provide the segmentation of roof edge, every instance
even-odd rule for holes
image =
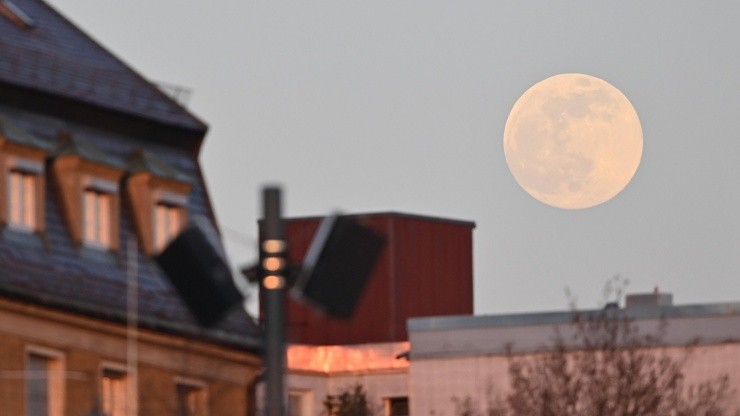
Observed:
[[[62,21],[72,29],[88,39],[94,46],[99,48],[105,53],[120,64],[135,77],[146,84],[152,89],[154,93],[173,104],[182,111],[183,114],[187,115],[190,120],[194,125],[198,125],[198,129],[207,130],[207,124],[174,99],[165,93],[159,88],[108,48],[102,44],[79,25],[73,22],[46,1],[42,0],[40,3],[52,13],[59,17]],[[138,115],[141,117],[150,120],[163,122],[154,118]],[[91,104],[93,105],[100,106],[99,104]]]
[[[586,310],[562,311],[490,315],[460,315],[410,318],[407,323],[408,331],[427,331],[461,329],[480,329],[498,327],[506,327],[552,325],[573,323],[578,316],[601,314],[603,309],[590,309]],[[695,304],[668,306],[643,306],[618,309],[613,312],[632,319],[688,318],[714,316],[725,316],[740,315],[740,302],[729,302],[725,303]]]
[[[392,210],[390,211],[369,212],[361,213],[346,213],[339,210],[339,215],[344,215],[352,217],[392,217],[435,222],[467,226],[473,228],[477,227],[475,221],[448,218],[430,215],[406,213]],[[320,216],[308,216],[286,217],[284,221],[297,221],[320,220],[324,218],[324,216]]]
[[[122,134],[143,136],[161,143],[194,149],[196,155],[199,154],[209,126],[203,125],[203,129],[196,129],[178,124],[169,123],[153,118],[142,117],[136,114],[103,107],[71,97],[63,96],[48,91],[10,83],[0,80],[0,103],[30,112],[42,114],[98,128],[104,128]],[[179,137],[178,141],[174,141],[172,137]],[[182,132],[182,134],[176,134],[172,132]]]
[[[138,323],[141,328],[177,336],[191,337],[198,340],[241,351],[261,354],[263,349],[260,337],[239,336],[216,330],[210,330],[211,334],[204,330],[198,330],[182,325],[171,322],[149,317],[140,317]],[[31,292],[16,288],[10,289],[0,286],[0,296],[19,301],[32,303],[40,306],[72,313],[89,318],[99,319],[119,324],[127,324],[127,317],[125,311],[120,311],[110,308],[105,308],[94,305],[54,296],[39,296]]]

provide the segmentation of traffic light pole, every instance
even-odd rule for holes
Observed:
[[[267,416],[285,416],[284,386],[285,352],[285,307],[284,302],[285,280],[285,267],[286,263],[285,254],[286,247],[284,226],[281,214],[281,197],[279,188],[270,187],[263,190],[263,237],[260,245],[262,277],[261,283],[264,290],[265,314],[266,321],[265,336],[266,382],[267,392],[266,406]]]

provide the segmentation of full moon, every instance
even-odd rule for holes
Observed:
[[[506,122],[504,134],[504,152],[509,169],[520,186],[533,197],[546,204],[563,209],[579,209],[593,207],[611,199],[624,189],[634,175],[640,163],[643,145],[642,129],[636,112],[630,102],[617,88],[598,78],[582,74],[561,74],[543,80],[530,88],[517,100]]]

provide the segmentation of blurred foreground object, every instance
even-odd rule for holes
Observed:
[[[215,233],[205,221],[192,221],[155,259],[179,293],[199,323],[206,327],[214,326],[237,304],[242,301],[243,297],[234,284],[231,273],[223,257],[207,234]]]
[[[292,291],[293,295],[330,316],[346,318],[351,317],[370,275],[374,268],[384,244],[384,238],[370,229],[359,224],[355,218],[335,214],[324,219],[318,229],[304,259],[301,271]]]

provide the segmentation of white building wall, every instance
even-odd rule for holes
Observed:
[[[543,315],[537,324],[521,324],[518,317],[503,317],[505,324],[501,324],[502,318],[474,317],[446,318],[420,320],[410,327],[411,361],[399,357],[410,349],[409,343],[370,344],[350,346],[293,346],[289,348],[289,370],[286,381],[288,390],[305,392],[311,403],[304,410],[303,415],[322,415],[323,401],[328,394],[337,394],[358,384],[363,386],[370,401],[377,410],[376,415],[383,415],[383,398],[409,396],[410,414],[414,416],[456,416],[454,399],[471,398],[479,410],[485,409],[489,400],[507,394],[509,387],[507,350],[523,355],[539,352],[554,342],[554,326],[559,326],[561,335],[567,339],[574,329],[570,325],[554,322],[558,316]],[[684,346],[698,339],[702,344],[692,348],[691,356],[685,367],[686,381],[692,384],[727,373],[734,390],[733,405],[740,409],[740,313],[740,304],[731,304],[732,311],[716,316],[696,315],[691,309],[682,316],[670,319],[664,340],[675,346],[668,350],[676,357],[682,357],[686,350]],[[642,333],[655,333],[660,326],[660,319],[644,318],[638,321]]]
[[[366,374],[347,375],[335,376],[330,379],[330,388],[331,394],[336,394],[354,386],[358,383],[361,384],[367,393],[368,400],[374,408],[380,408],[383,403],[383,399],[408,396],[409,392],[408,383],[408,375],[407,371],[393,373],[377,374],[370,373]]]
[[[454,397],[461,398],[470,397],[481,411],[486,408],[489,398],[505,395],[509,388],[508,371],[508,359],[502,355],[481,355],[455,358],[435,358],[412,360],[409,374],[411,415],[455,416]],[[740,410],[740,343],[734,343],[694,346],[684,368],[687,385],[714,378],[726,373],[730,378],[730,384],[735,391],[731,404]],[[676,347],[667,351],[676,358],[683,357],[686,352],[686,348]]]
[[[408,396],[409,392],[408,385],[408,374],[406,370],[396,370],[391,372],[372,372],[364,373],[328,375],[320,374],[296,374],[292,373],[287,375],[286,384],[288,390],[300,391],[305,393],[311,404],[307,411],[309,415],[320,415],[324,412],[323,402],[328,394],[334,395],[353,388],[359,383],[366,392],[368,401],[379,416],[382,415],[383,400],[388,398]]]
[[[453,398],[463,399],[468,396],[473,399],[478,407],[484,409],[489,392],[504,388],[508,385],[507,374],[508,363],[506,358],[502,356],[476,356],[472,357],[413,360],[410,370],[410,405],[411,415],[455,416]]]
[[[358,384],[362,385],[368,400],[378,416],[383,416],[384,399],[409,396],[408,379],[409,360],[403,356],[408,353],[410,346],[408,342],[394,342],[370,344],[321,346],[305,345],[290,345],[287,349],[287,358],[288,370],[285,377],[286,393],[293,392],[302,396],[304,404],[300,412],[301,416],[316,416],[324,414],[323,402],[328,395],[335,395],[353,388]],[[257,386],[258,414],[263,414],[264,406],[264,382]]]
[[[721,374],[728,374],[730,381],[730,386],[735,390],[732,403],[734,407],[740,410],[740,342],[730,342],[721,344],[697,346],[693,350],[689,360],[686,365],[686,381],[693,384],[708,379],[715,378]]]

